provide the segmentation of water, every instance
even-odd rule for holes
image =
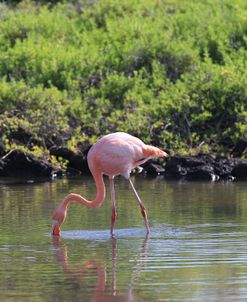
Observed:
[[[135,178],[133,181],[147,209],[151,228],[151,235],[146,238],[144,223],[137,204],[127,182],[121,178],[116,179],[116,192],[118,215],[116,226],[115,239],[109,236],[111,206],[108,190],[106,200],[100,208],[88,209],[76,204],[71,205],[67,219],[63,226],[61,239],[50,236],[51,220],[51,213],[60,200],[69,192],[76,192],[93,199],[95,192],[94,184],[90,178],[75,178],[42,183],[26,183],[10,180],[0,182],[0,301],[92,301],[97,302],[126,301],[247,301],[247,183],[167,182],[161,179],[151,179]]]

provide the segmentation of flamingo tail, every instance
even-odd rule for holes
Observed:
[[[164,157],[168,156],[168,154],[162,150],[156,147],[150,145],[146,145],[144,149],[143,148],[143,153],[144,157]]]

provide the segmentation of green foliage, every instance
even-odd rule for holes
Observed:
[[[0,134],[7,147],[19,144],[31,149],[37,146],[48,148],[55,144],[67,145],[75,149],[82,143],[88,145],[104,134],[114,131],[124,131],[137,135],[148,143],[153,143],[173,152],[220,151],[228,152],[239,139],[247,139],[247,8],[245,0],[169,1],[137,0],[125,0],[118,2],[113,0],[91,1],[12,1],[0,4]]]
[[[68,101],[66,98],[66,94],[59,91],[54,87],[52,88],[44,88],[40,85],[35,87],[29,87],[23,82],[8,82],[3,79],[0,83],[0,111],[3,112],[0,117],[0,133],[3,139],[6,144],[24,144],[31,149],[36,144],[46,147],[61,142],[64,138],[64,134],[69,130],[67,117],[65,112]]]

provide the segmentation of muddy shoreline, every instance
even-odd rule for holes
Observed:
[[[140,173],[149,176],[162,176],[166,179],[177,180],[200,181],[235,181],[247,179],[247,160],[236,157],[230,158],[219,156],[213,156],[206,154],[200,154],[195,156],[187,156],[177,155],[169,157],[165,159],[157,159],[150,160],[141,167],[142,169],[135,170],[133,173]],[[54,148],[50,150],[50,155],[55,156],[58,160],[66,160],[67,163],[66,168],[61,168],[61,166],[52,164],[50,160],[38,157],[26,152],[16,149],[12,150],[0,158],[0,177],[16,177],[33,178],[40,177],[51,178],[80,175],[86,175],[90,174],[87,162],[87,150],[80,154],[75,153],[66,148]]]

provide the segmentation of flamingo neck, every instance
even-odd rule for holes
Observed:
[[[89,208],[93,208],[98,207],[101,205],[105,198],[105,185],[103,179],[103,175],[100,173],[93,175],[96,185],[97,192],[96,196],[94,200],[89,200],[85,198],[78,194],[72,193],[69,194],[64,198],[63,203],[65,208],[67,208],[70,203],[74,202],[78,202],[83,205]]]
[[[105,186],[102,173],[95,173],[93,175],[96,185],[97,192],[96,196],[94,200],[88,200],[78,194],[72,193],[66,196],[59,206],[56,209],[53,213],[52,217],[53,219],[52,234],[55,235],[60,235],[61,230],[60,227],[61,225],[64,221],[66,217],[69,204],[72,202],[78,202],[83,205],[89,208],[93,208],[98,207],[101,205],[105,198]]]

